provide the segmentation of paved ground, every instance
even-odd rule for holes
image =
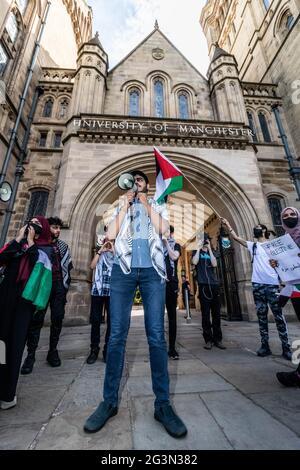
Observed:
[[[179,311],[179,330],[178,339],[180,360],[169,362],[172,399],[178,412],[187,425],[189,431],[187,437],[179,441],[168,436],[160,424],[153,419],[153,403],[147,347],[143,326],[143,317],[140,311],[134,311],[127,347],[126,364],[122,381],[122,399],[118,415],[110,420],[98,434],[86,435],[82,428],[85,420],[98,404],[101,396],[105,366],[100,360],[90,367],[85,362],[89,344],[89,327],[70,327],[64,329],[60,345],[63,366],[58,369],[51,369],[45,362],[49,329],[44,328],[33,375],[21,377],[18,392],[18,407],[7,411],[0,411],[0,449],[151,449],[155,450],[164,449],[300,449],[300,389],[285,389],[276,381],[275,372],[279,370],[290,370],[295,366],[280,358],[280,347],[274,323],[270,326],[272,340],[271,345],[274,355],[267,358],[258,358],[255,354],[258,344],[257,324],[242,322],[237,323],[223,322],[224,340],[229,349],[222,351],[215,348],[211,351],[204,350],[199,317],[194,314],[192,324],[187,325],[183,317],[183,313]],[[291,340],[300,338],[300,324],[289,323]]]

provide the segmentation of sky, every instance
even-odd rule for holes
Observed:
[[[206,0],[88,0],[88,4],[93,8],[93,32],[99,31],[100,40],[109,57],[109,63],[110,69],[118,63],[148,35],[154,28],[155,20],[157,19],[161,30],[200,72],[205,76],[208,68],[209,62],[206,40],[201,28],[199,21],[202,7],[206,4]]]

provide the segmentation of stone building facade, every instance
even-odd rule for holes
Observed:
[[[68,85],[70,71],[76,67],[77,51],[80,44],[89,39],[92,34],[92,12],[84,0],[52,0],[41,41],[39,53],[34,68],[17,134],[17,143],[14,147],[5,179],[12,185],[15,177],[16,168],[27,125],[34,94],[39,83],[43,81],[44,67],[53,69],[53,75],[59,68],[59,74],[55,76],[56,89],[52,86],[52,98],[67,102],[71,97],[72,86]],[[18,115],[18,110],[35,49],[35,44],[38,39],[48,2],[44,0],[1,0],[0,17],[0,142],[0,163],[1,169],[9,144],[11,133]],[[44,175],[41,170],[36,182],[37,186],[42,181],[49,180],[49,189],[54,187],[49,178]],[[0,227],[2,226],[7,206],[0,201]],[[61,111],[57,110],[60,115],[58,121],[54,126],[60,125],[66,121]],[[35,135],[33,130],[29,147],[34,147]],[[21,218],[16,216],[14,220],[15,228],[19,225]],[[27,162],[30,158],[30,149],[27,153]],[[62,30],[64,34],[63,47],[62,49]],[[23,205],[23,211],[27,208]]]
[[[166,37],[156,24],[154,29],[132,52],[113,68],[109,69],[108,56],[102,46],[98,35],[81,40],[74,34],[78,60],[74,66],[50,63],[40,66],[37,83],[43,90],[34,119],[24,175],[20,185],[9,237],[13,236],[25,219],[37,212],[61,217],[64,223],[62,237],[71,247],[75,267],[67,308],[67,317],[70,322],[86,322],[88,318],[91,281],[90,262],[97,235],[101,231],[120,195],[116,180],[120,174],[135,168],[141,168],[149,175],[152,195],[155,183],[154,145],[171,158],[185,174],[183,191],[172,196],[169,201],[169,209],[179,240],[184,247],[181,266],[191,278],[189,261],[196,234],[206,228],[217,243],[220,227],[216,214],[221,214],[230,220],[240,234],[251,239],[253,226],[259,222],[271,226],[273,222],[269,207],[268,198],[274,213],[274,201],[279,198],[282,204],[296,205],[296,195],[288,174],[288,168],[272,109],[273,105],[279,105],[281,118],[293,150],[295,145],[287,125],[283,102],[276,83],[247,82],[240,79],[240,71],[235,57],[220,47],[214,49],[207,78],[201,75]],[[237,247],[230,257],[230,274],[223,308],[229,310],[230,296],[235,295],[243,318],[255,318],[250,283],[251,263],[246,250]],[[260,125],[255,127],[249,120],[250,112],[261,111]]]
[[[299,133],[300,111],[300,82],[299,78],[300,60],[299,54],[300,28],[300,0],[208,0],[202,11],[200,22],[207,40],[210,56],[213,56],[216,42],[221,47],[235,56],[239,71],[239,78],[243,81],[254,83],[270,83],[278,85],[278,92],[283,101],[287,123],[295,144],[295,158],[300,157],[300,138]],[[255,125],[259,130],[259,122],[255,116]]]

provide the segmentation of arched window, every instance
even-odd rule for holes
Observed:
[[[12,43],[14,43],[18,35],[19,29],[18,22],[16,16],[13,12],[10,12],[5,26],[9,36]]]
[[[159,117],[160,118],[164,117],[165,113],[164,106],[164,85],[162,80],[160,79],[156,79],[154,83],[154,113],[155,117]]]
[[[274,227],[277,236],[282,236],[285,232],[281,224],[281,214],[283,207],[283,198],[282,198],[278,196],[271,196],[269,197],[268,198],[268,202],[271,214]]]
[[[37,215],[41,215],[45,216],[46,214],[48,202],[49,192],[45,190],[36,190],[31,192],[31,197],[27,214],[27,220]]]
[[[0,76],[3,75],[4,72],[6,68],[8,61],[8,56],[2,44],[0,42]]]
[[[294,17],[289,9],[285,11],[281,17],[279,24],[278,30],[280,34],[284,35],[285,34],[289,31],[290,31],[294,23]]]
[[[64,99],[60,101],[59,105],[58,118],[60,119],[64,119],[66,118],[68,113],[69,101],[66,99]]]
[[[47,117],[47,118],[52,116],[53,104],[53,99],[49,97],[45,103],[43,111],[43,117]]]
[[[134,88],[129,91],[129,115],[132,116],[139,116],[140,114],[140,92],[138,89]]]
[[[289,12],[286,19],[286,26],[289,31],[292,27],[294,22],[294,16]]]
[[[261,111],[258,115],[262,133],[265,142],[271,142],[271,137],[268,126],[267,121],[265,116]]]
[[[247,113],[249,125],[251,130],[253,134],[252,138],[254,142],[257,142],[258,140],[256,131],[256,127],[255,126],[253,114],[249,111]]]
[[[18,6],[19,10],[22,15],[24,14],[27,8],[28,4],[28,0],[16,0],[16,2]]]
[[[178,96],[179,115],[180,120],[181,119],[188,119],[189,117],[189,111],[188,98],[186,94],[187,93],[181,92]]]

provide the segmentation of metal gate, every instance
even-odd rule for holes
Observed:
[[[223,247],[222,238],[221,234],[218,238],[219,251],[218,262],[218,274],[220,281],[220,285],[222,309],[222,317],[232,321],[242,321],[242,316],[238,292],[238,287],[234,264],[234,249],[231,244],[229,247]]]

